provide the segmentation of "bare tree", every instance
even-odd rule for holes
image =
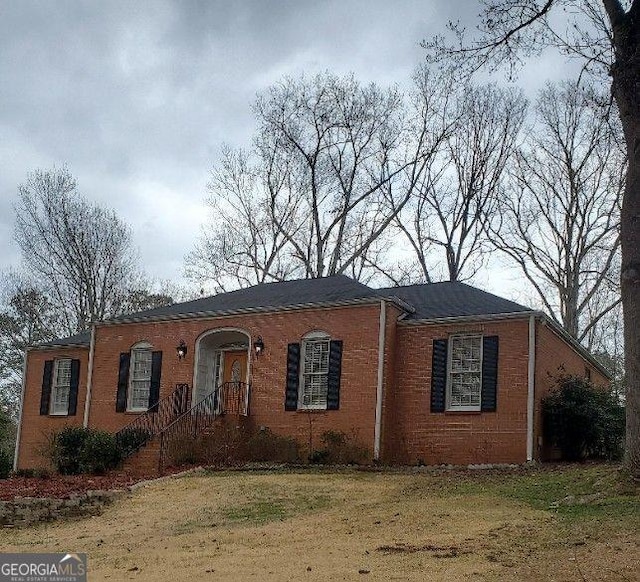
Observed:
[[[385,269],[386,237],[389,225],[407,202],[445,133],[444,127],[433,125],[432,120],[440,115],[433,87],[424,85],[416,110],[407,111],[401,94],[395,89],[384,90],[374,85],[362,86],[351,76],[342,78],[326,73],[312,78],[286,79],[270,88],[254,105],[259,127],[252,152],[226,151],[221,164],[213,173],[209,203],[214,212],[212,222],[187,261],[187,273],[193,276],[211,276],[217,288],[295,277],[311,278],[345,273],[363,281]],[[409,120],[418,125],[407,131]]]
[[[78,193],[76,181],[67,168],[48,170],[35,170],[19,188],[19,199],[15,208],[16,216],[15,239],[21,249],[24,269],[46,296],[61,319],[59,333],[73,334],[89,327],[90,323],[121,312],[130,286],[135,285],[142,279],[136,266],[129,227],[112,211],[88,202]]]
[[[476,38],[467,41],[463,29],[454,23],[450,30],[455,36],[453,43],[440,36],[424,44],[432,61],[444,61],[470,74],[484,66],[495,68],[507,65],[512,73],[521,64],[523,57],[539,54],[550,46],[582,61],[584,72],[597,75],[600,82],[609,82],[623,129],[628,159],[624,196],[621,212],[621,291],[624,316],[625,360],[627,384],[626,403],[627,417],[625,467],[636,477],[640,477],[640,328],[640,231],[638,224],[640,213],[640,0],[523,0],[515,3],[510,0],[485,0]]]
[[[620,302],[617,279],[619,259],[619,223],[624,177],[625,156],[611,130],[606,114],[607,106],[593,88],[567,82],[559,86],[548,85],[539,95],[536,107],[536,123],[524,145],[517,151],[510,173],[509,189],[500,206],[501,225],[493,232],[495,245],[512,259],[535,290],[546,309],[573,337],[591,347],[596,339],[594,333],[601,319]]]
[[[18,412],[22,375],[23,359],[26,348],[37,343],[50,340],[55,337],[55,330],[59,322],[54,309],[46,295],[25,281],[12,276],[5,283],[3,305],[0,309],[0,406],[8,411],[10,418],[16,419]]]
[[[410,201],[397,218],[397,225],[406,236],[415,254],[420,279],[428,282],[443,276],[452,282],[471,278],[482,266],[484,254],[490,247],[487,231],[495,217],[504,168],[515,147],[517,137],[525,116],[526,102],[519,92],[495,88],[464,85],[457,89],[450,112],[450,130],[433,162],[423,176]],[[436,273],[439,265],[446,265],[446,273]]]
[[[216,291],[225,291],[258,283],[283,280],[300,275],[300,266],[290,257],[288,241],[283,231],[288,230],[295,216],[296,204],[291,200],[280,202],[278,193],[284,189],[283,181],[286,173],[272,163],[263,165],[243,149],[234,150],[224,147],[221,163],[214,169],[209,186],[210,195],[207,202],[211,210],[211,221],[203,227],[201,236],[186,261],[186,274],[191,280],[212,282]],[[280,203],[271,205],[271,199]]]

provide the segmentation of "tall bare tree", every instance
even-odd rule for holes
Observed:
[[[576,339],[592,348],[596,339],[595,332],[602,318],[620,303],[619,286],[619,223],[624,177],[625,155],[607,117],[608,104],[593,87],[567,82],[557,86],[549,84],[539,95],[536,106],[536,123],[522,147],[518,149],[511,166],[509,188],[500,205],[501,226],[493,231],[495,245],[512,259],[535,290],[548,312]]]
[[[211,220],[202,230],[202,234],[186,260],[186,273],[189,278],[200,282],[209,281],[217,292],[259,283],[284,280],[304,275],[300,267],[291,256],[288,241],[285,235],[296,216],[297,205],[293,200],[280,201],[279,193],[284,190],[286,171],[270,163],[264,165],[250,153],[241,149],[235,150],[225,147],[219,164],[214,170],[208,187],[210,194],[207,203],[211,210]]]
[[[88,328],[91,322],[121,313],[130,302],[131,289],[146,289],[146,284],[136,264],[136,256],[132,246],[130,229],[112,210],[87,202],[78,191],[76,181],[67,168],[36,171],[18,189],[18,201],[15,207],[16,216],[15,239],[22,252],[22,268],[40,291],[45,295],[60,319],[57,334],[72,334]]]
[[[640,229],[638,225],[640,221],[640,0],[523,0],[515,3],[510,0],[483,0],[484,7],[475,39],[467,40],[463,29],[455,23],[449,27],[455,38],[452,42],[441,36],[424,43],[432,60],[447,62],[470,74],[484,66],[496,69],[506,64],[512,72],[521,64],[523,58],[539,54],[550,46],[582,61],[584,72],[597,75],[599,82],[609,82],[623,129],[628,159],[625,189],[621,212],[621,289],[624,317],[625,359],[627,385],[626,402],[626,442],[625,467],[636,477],[640,477]]]
[[[431,283],[435,271],[437,279],[456,281],[471,278],[482,265],[484,253],[490,249],[488,227],[495,219],[504,168],[515,147],[517,137],[525,116],[526,102],[519,92],[484,86],[461,85],[452,97],[453,105],[448,109],[450,131],[418,185],[404,211],[398,214],[397,225],[406,236],[415,255],[418,278]],[[444,273],[437,271],[439,265],[445,265]]]
[[[384,268],[384,256],[388,246],[384,241],[390,223],[407,202],[447,131],[446,127],[433,120],[442,119],[439,100],[444,90],[441,83],[424,83],[408,111],[400,93],[394,89],[382,89],[375,85],[362,86],[352,76],[340,77],[327,73],[312,78],[286,79],[272,87],[258,99],[254,109],[259,124],[252,152],[226,151],[221,164],[213,171],[209,203],[214,212],[212,222],[187,260],[187,273],[193,276],[213,275],[214,284],[219,288],[294,277],[319,277],[343,273],[365,280]]]

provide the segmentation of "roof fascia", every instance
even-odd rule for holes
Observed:
[[[90,346],[89,343],[85,344],[81,344],[77,343],[73,344],[66,344],[63,343],[59,344],[37,346],[28,346],[25,351],[47,351],[63,349],[83,349],[88,350]]]
[[[260,307],[231,310],[205,311],[189,313],[167,315],[134,317],[125,317],[115,320],[108,320],[95,324],[101,326],[107,326],[132,323],[159,322],[167,321],[205,319],[229,317],[243,315],[285,312],[313,309],[326,309],[365,305],[378,305],[381,299],[395,304],[404,311],[415,311],[412,307],[396,297],[389,297],[374,296],[350,300],[327,302],[312,302],[279,307]]]
[[[403,319],[399,324],[403,326],[417,326],[422,325],[445,324],[468,323],[486,321],[495,321],[521,319],[527,319],[532,315],[540,316],[540,312],[532,311],[513,312],[497,314],[470,315],[462,316],[454,316],[434,318],[410,319]]]

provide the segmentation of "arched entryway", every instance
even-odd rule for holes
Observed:
[[[250,370],[251,338],[249,334],[243,330],[235,328],[219,328],[206,331],[197,339],[195,348],[196,352],[192,401],[195,405],[217,391],[215,401],[219,412],[232,412],[246,415],[248,410],[248,387],[250,380]]]

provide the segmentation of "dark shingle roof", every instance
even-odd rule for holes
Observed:
[[[297,280],[262,284],[247,288],[162,307],[137,313],[119,316],[108,321],[117,321],[144,318],[178,317],[188,315],[232,312],[253,309],[281,308],[314,303],[333,303],[377,296],[375,290],[343,275],[324,278]]]
[[[332,304],[362,299],[396,298],[407,311],[407,319],[419,320],[467,316],[492,315],[532,311],[526,307],[462,283],[447,282],[380,289],[374,289],[342,275],[325,278],[298,280],[257,285],[252,287],[117,317],[107,321],[113,322],[152,319],[166,319],[266,309],[276,309],[313,304]],[[44,343],[40,347],[67,346],[89,346],[90,332],[86,332]]]
[[[68,346],[89,346],[90,342],[90,331],[87,330],[78,334],[68,337],[60,338],[39,344],[39,347],[43,347]]]
[[[386,296],[395,296],[412,306],[416,310],[406,318],[408,319],[430,319],[467,316],[479,316],[531,311],[531,309],[511,301],[460,282],[439,282],[441,283],[423,284],[393,288],[379,289],[378,294]]]

